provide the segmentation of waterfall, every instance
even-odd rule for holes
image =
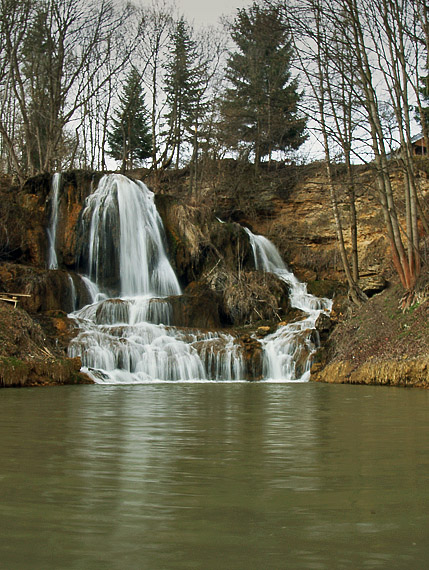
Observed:
[[[69,356],[81,356],[84,370],[98,383],[142,383],[162,381],[231,381],[244,379],[244,369],[241,351],[231,335],[224,333],[208,333],[192,329],[178,328],[171,325],[171,310],[168,297],[181,294],[180,286],[166,254],[163,224],[155,206],[153,194],[143,183],[131,180],[121,175],[107,175],[102,178],[96,190],[88,199],[82,216],[84,241],[88,242],[88,277],[82,277],[92,297],[92,303],[71,314],[81,331],[69,346]],[[116,274],[120,275],[118,296],[109,298],[106,294],[110,285],[115,282]]]
[[[119,272],[120,278],[120,296],[148,295],[156,296],[179,295],[181,291],[178,281],[165,253],[162,222],[154,202],[154,194],[141,182],[131,180],[121,175],[106,175],[101,180],[95,192],[89,196],[83,214],[83,218],[89,227],[88,275],[90,279],[100,287],[105,279]]]
[[[70,286],[70,291],[71,301],[72,311],[76,311],[78,303],[77,298],[76,288],[72,277],[69,273],[68,278]]]
[[[249,229],[245,228],[248,235],[253,251],[256,269],[273,273],[288,285],[291,307],[299,309],[305,313],[305,317],[299,321],[280,326],[277,330],[260,341],[264,351],[263,373],[265,379],[281,381],[307,381],[310,375],[311,359],[316,347],[311,339],[311,333],[314,329],[318,317],[322,312],[329,313],[332,307],[332,301],[324,298],[318,298],[308,293],[306,284],[299,281],[293,273],[289,271],[275,246],[268,239],[263,236],[253,234]]]
[[[56,250],[56,237],[58,220],[59,200],[59,193],[61,178],[61,173],[54,173],[52,181],[52,186],[50,195],[51,207],[51,211],[49,227],[47,231],[49,244],[48,259],[48,269],[58,269],[58,264]]]
[[[80,275],[80,279],[81,278],[91,299],[91,303],[96,303],[107,298],[107,296],[101,292],[98,286],[93,282],[85,275]]]
[[[80,329],[79,333],[70,343],[69,356],[82,358],[83,369],[100,384],[203,381],[244,381],[246,374],[245,347],[231,335],[224,332],[207,332],[190,328],[175,326],[170,297],[181,295],[179,283],[166,254],[164,228],[154,201],[154,194],[142,183],[117,174],[104,176],[95,191],[88,198],[83,212],[81,233],[83,246],[81,257],[86,263],[86,276],[81,276],[91,299],[89,304],[71,314]],[[316,347],[311,337],[319,313],[331,311],[331,301],[317,298],[307,292],[307,288],[289,271],[275,247],[269,240],[246,230],[253,250],[256,269],[273,273],[288,285],[291,305],[303,311],[304,316],[301,320],[279,327],[277,331],[260,340],[263,356],[263,376],[266,381],[304,381],[308,379],[312,356]]]

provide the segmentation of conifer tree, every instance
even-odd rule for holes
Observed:
[[[185,131],[190,129],[195,120],[195,114],[201,112],[200,85],[203,80],[203,73],[198,64],[198,56],[196,43],[192,36],[192,31],[182,17],[177,23],[172,38],[171,54],[166,66],[165,89],[167,96],[168,112],[165,117],[168,125],[166,153],[170,152],[171,156],[170,161],[176,154],[176,169],[179,165],[183,142],[187,139],[184,135]]]
[[[305,120],[298,115],[297,107],[300,97],[296,80],[291,79],[290,67],[293,54],[287,31],[278,8],[262,8],[255,3],[248,9],[239,9],[230,34],[236,45],[236,50],[230,55],[227,65],[227,77],[229,85],[225,92],[221,105],[221,122],[220,127],[221,137],[226,146],[254,154],[256,168],[264,156],[271,158],[273,151],[285,151],[298,148],[304,141]]]
[[[146,159],[151,157],[151,151],[152,147],[148,113],[145,105],[143,92],[141,86],[141,78],[139,73],[134,67],[130,73],[124,86],[122,95],[119,96],[120,104],[115,112],[115,116],[112,120],[113,127],[107,136],[111,156],[116,159],[122,161],[122,166],[121,170],[131,169],[140,164]]]

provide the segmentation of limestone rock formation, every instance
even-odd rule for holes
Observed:
[[[223,166],[217,165],[202,186],[197,198],[188,196],[186,172],[182,177],[167,172],[155,200],[166,230],[168,255],[179,279],[184,294],[173,301],[173,313],[180,326],[188,327],[191,323],[203,329],[251,326],[253,331],[238,333],[237,341],[246,347],[249,377],[256,378],[261,374],[260,356],[251,336],[258,328],[295,319],[297,313],[289,307],[287,287],[274,276],[255,271],[251,248],[243,226],[249,226],[256,233],[266,235],[275,243],[283,257],[301,280],[308,281],[308,292],[321,296],[335,297],[333,321],[344,319],[346,294],[343,274],[338,254],[323,165],[295,167],[262,168],[258,179],[251,170],[227,160]],[[78,274],[85,271],[86,241],[79,230],[85,201],[99,181],[102,174],[78,171],[61,174],[56,241],[58,270],[47,270],[49,244],[47,229],[52,213],[52,177],[42,175],[27,181],[23,188],[15,188],[2,180],[0,186],[2,209],[0,213],[0,290],[32,295],[21,299],[19,307],[38,319],[53,338],[61,338],[61,328],[69,330],[64,315],[78,305],[89,302],[89,293]],[[375,299],[388,287],[393,275],[392,263],[379,208],[374,197],[366,190],[371,183],[371,173],[363,167],[356,167],[358,184],[357,205],[359,220],[359,252],[362,288]],[[315,366],[314,378],[321,377],[322,363],[336,363],[353,361],[351,352],[343,360],[329,349],[330,340]],[[331,323],[321,321],[317,329],[322,342],[332,337]],[[347,220],[347,204],[339,195],[342,217]],[[421,192],[424,199],[429,191],[429,182],[422,179]],[[423,283],[415,299],[422,301],[427,284]]]

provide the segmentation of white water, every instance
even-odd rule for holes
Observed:
[[[68,278],[70,286],[71,300],[72,311],[76,311],[78,304],[77,297],[75,285],[72,276],[68,273]]]
[[[242,350],[231,335],[223,333],[211,333],[172,326],[172,311],[168,297],[181,294],[180,286],[166,255],[162,222],[155,206],[153,193],[142,183],[133,181],[121,175],[109,175],[102,178],[96,191],[89,197],[83,214],[85,235],[88,241],[88,277],[81,276],[92,299],[90,304],[72,314],[81,330],[69,347],[70,356],[81,356],[84,370],[99,384],[193,381],[241,381],[246,378]],[[289,286],[291,306],[300,309],[305,313],[302,320],[278,328],[276,332],[259,341],[263,349],[263,376],[266,381],[308,381],[312,355],[317,348],[311,339],[317,318],[321,312],[330,312],[332,301],[317,298],[307,292],[306,285],[298,281],[285,265],[274,245],[262,236],[257,236],[246,230],[253,249],[256,269],[274,273]],[[120,278],[120,295],[109,299],[102,281],[111,277],[105,270],[111,254],[118,256]]]
[[[156,296],[179,295],[181,291],[178,281],[165,253],[162,232],[162,223],[154,202],[154,194],[141,182],[131,180],[121,175],[107,175],[101,179],[97,189],[88,199],[83,215],[83,219],[89,219],[89,278],[100,287],[100,275],[109,254],[109,245],[118,248],[118,244],[110,244],[112,229],[119,228],[119,256],[120,290],[121,296],[151,295]]]
[[[170,326],[171,308],[166,297],[181,294],[180,286],[166,255],[162,222],[154,204],[154,195],[143,183],[134,181],[120,175],[110,175],[102,178],[97,189],[88,199],[83,215],[89,242],[88,277],[83,277],[93,303],[72,314],[82,331],[69,346],[69,356],[81,356],[84,370],[98,383],[142,383],[158,381],[181,381],[238,380],[244,377],[242,358],[232,336],[222,333],[206,333],[196,330],[180,329]],[[103,265],[111,248],[107,240],[115,228],[119,228],[118,244],[119,252],[120,296],[109,300],[102,290]]]
[[[332,301],[328,299],[320,299],[308,293],[306,284],[299,281],[287,268],[275,246],[265,236],[255,235],[246,227],[254,255],[256,269],[272,273],[276,275],[288,285],[291,306],[304,312],[305,316],[302,320],[279,327],[274,333],[267,336],[261,341],[264,351],[263,374],[265,379],[273,381],[308,381],[310,376],[311,358],[317,347],[311,339],[311,334],[315,327],[317,319],[322,312],[329,313],[332,307]]]
[[[91,304],[97,303],[100,301],[107,299],[107,295],[103,294],[95,283],[91,281],[88,276],[83,275],[79,275],[84,284],[91,299]]]
[[[59,191],[61,179],[61,173],[54,173],[52,181],[52,187],[50,195],[51,205],[51,211],[49,227],[47,231],[48,235],[49,248],[48,255],[48,269],[58,269],[58,264],[56,250],[56,237],[58,220],[59,200]]]

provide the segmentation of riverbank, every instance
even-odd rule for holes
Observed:
[[[80,372],[81,362],[79,358],[70,359],[66,357],[65,347],[68,341],[70,332],[67,325],[67,318],[59,313],[55,316],[43,315],[43,327],[24,310],[0,301],[0,387],[12,387],[81,384],[93,383],[86,375]]]
[[[426,275],[421,280],[418,301],[405,311],[400,308],[403,291],[398,284],[391,284],[387,289],[371,298],[359,309],[355,309],[346,317],[341,316],[330,335],[323,343],[312,368],[311,380],[318,382],[360,384],[372,384],[413,387],[429,387],[429,303],[425,292],[426,286]]]

